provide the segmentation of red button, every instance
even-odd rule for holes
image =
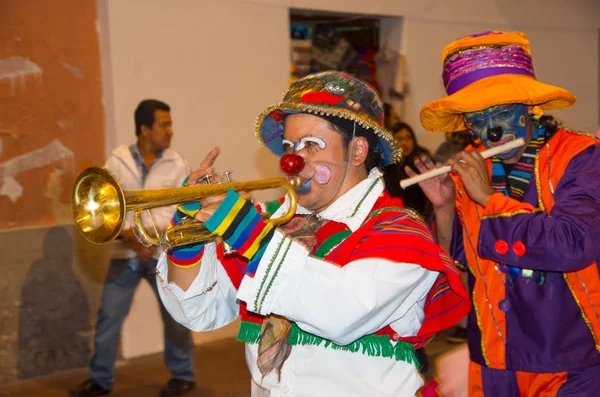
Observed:
[[[525,246],[522,242],[518,241],[513,244],[513,249],[514,253],[518,256],[522,256],[525,255],[526,251],[526,247]]]
[[[502,255],[508,253],[509,249],[508,243],[506,241],[502,240],[498,240],[495,244],[495,248],[496,252]]]

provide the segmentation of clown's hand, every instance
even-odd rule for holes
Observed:
[[[211,214],[204,224],[208,230],[222,237],[225,242],[236,250],[238,254],[243,256],[250,260],[255,260],[260,259],[273,235],[274,231],[273,225],[263,219],[262,215],[257,211],[251,201],[233,190],[228,190],[223,201],[218,204],[212,204],[208,206],[207,211]]]
[[[464,151],[459,153],[450,160],[449,164],[454,172],[460,177],[467,193],[472,200],[485,207],[489,199],[495,192],[491,184],[488,174],[488,170],[484,160],[480,153],[476,151]]]
[[[191,173],[186,179],[183,186],[192,186],[205,185],[209,178],[211,183],[216,183],[220,182],[220,178],[218,176],[214,176],[215,172],[214,164],[220,152],[219,148],[216,147],[209,151],[200,164],[198,168]],[[212,213],[224,199],[226,195],[222,195],[207,197],[200,200],[200,206],[196,205],[198,211],[193,213],[187,213],[202,222],[208,219]]]
[[[193,186],[198,185],[203,183],[205,177],[213,175],[215,172],[213,165],[217,158],[220,152],[220,148],[216,147],[209,151],[200,164],[198,168],[191,173],[186,180],[184,184],[186,186]]]
[[[419,186],[435,208],[454,207],[454,202],[455,188],[454,183],[447,173],[439,176],[428,179],[419,183]],[[424,173],[433,170],[437,168],[429,156],[425,155],[415,159],[414,164],[420,173]],[[413,171],[411,167],[406,166],[405,171],[409,177],[413,177],[417,175],[417,173]]]
[[[220,195],[204,198],[200,200],[201,205],[198,211],[193,215],[196,220],[203,223],[207,222],[220,206],[227,197],[227,194],[220,194]],[[252,198],[248,192],[233,192],[240,196],[244,199],[251,202]]]
[[[221,151],[216,147],[209,151],[200,164],[199,168],[193,171],[186,179],[183,186],[196,186],[207,185],[208,180],[205,178],[210,176],[210,183],[215,184],[221,183],[222,179],[218,175],[214,175],[216,172],[213,165]],[[192,212],[187,211],[187,215],[192,216],[198,221],[202,222],[206,222],[224,200],[226,196],[225,193],[213,196],[205,197],[199,200],[200,205],[195,205],[196,210]],[[250,199],[249,193],[244,192],[239,193],[246,199]],[[192,205],[188,205],[188,207],[195,207]]]

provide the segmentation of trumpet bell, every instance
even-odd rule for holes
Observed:
[[[179,246],[212,239],[217,237],[200,223],[186,224],[171,227],[161,233],[155,228],[155,234],[151,235],[145,228],[141,218],[142,212],[158,207],[182,204],[225,193],[230,189],[237,191],[251,191],[282,187],[286,189],[290,196],[290,204],[288,212],[280,218],[268,220],[272,225],[277,226],[288,222],[295,214],[297,203],[295,189],[301,185],[301,179],[296,176],[287,178],[275,178],[246,182],[231,182],[219,184],[148,190],[123,190],[110,172],[104,168],[92,167],[83,171],[76,180],[72,195],[72,211],[76,226],[85,239],[94,244],[105,244],[116,238],[122,231],[126,212],[133,212],[133,220],[132,229],[140,242],[147,246],[156,246],[161,245],[167,250]]]
[[[123,191],[114,177],[106,169],[98,167],[90,167],[82,172],[78,177],[74,185],[72,196],[72,211],[76,226],[85,239],[94,244],[104,244],[114,239],[120,234],[123,224],[126,211],[126,203]]]

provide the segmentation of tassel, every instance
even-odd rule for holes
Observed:
[[[531,116],[536,120],[540,120],[540,118],[544,115],[544,111],[538,106],[534,106],[531,110]]]

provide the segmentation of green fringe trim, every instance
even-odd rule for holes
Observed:
[[[250,322],[242,321],[240,326],[236,340],[240,342],[243,342],[251,344],[258,344],[260,338],[260,334],[262,326],[261,324],[254,323]]]
[[[399,340],[394,346],[387,335],[367,335],[347,345],[342,346],[304,331],[299,328],[295,323],[292,323],[288,344],[293,345],[308,345],[321,346],[328,348],[356,353],[357,352],[373,357],[381,357],[390,358],[410,364],[414,364],[418,368],[420,368],[420,364],[416,356],[415,350],[411,344]],[[237,338],[238,341],[253,344],[258,344],[262,325],[250,322],[242,321],[240,327]]]

